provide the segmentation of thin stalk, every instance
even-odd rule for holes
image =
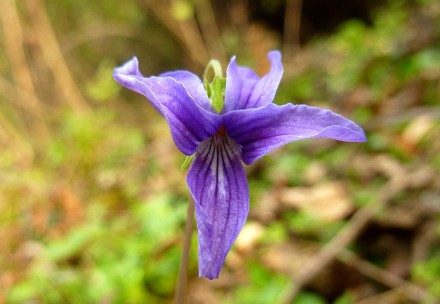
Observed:
[[[285,18],[284,23],[284,45],[285,57],[289,59],[296,55],[300,48],[300,34],[301,24],[302,4],[302,0],[288,0],[286,4]]]
[[[189,258],[191,242],[192,234],[193,230],[194,212],[194,202],[192,198],[190,198],[188,203],[187,218],[185,228],[183,244],[181,262],[178,280],[176,288],[176,304],[183,304],[184,302],[185,288],[187,284],[188,272]]]

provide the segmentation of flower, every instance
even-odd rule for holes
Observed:
[[[144,77],[139,70],[136,57],[114,70],[114,79],[124,86],[145,96],[168,122],[173,140],[182,153],[188,156],[195,155],[187,176],[187,183],[195,203],[198,232],[199,275],[211,279],[218,277],[227,254],[242,228],[248,215],[249,203],[249,190],[243,163],[248,165],[282,145],[301,139],[325,137],[347,142],[364,142],[366,138],[361,127],[332,111],[309,106],[288,104],[280,106],[272,103],[283,73],[280,51],[272,51],[267,55],[272,67],[265,76],[260,77],[251,69],[237,65],[234,56],[230,61],[227,72],[224,102],[220,108],[214,107],[202,82],[196,75],[188,71],[174,71],[151,77]]]

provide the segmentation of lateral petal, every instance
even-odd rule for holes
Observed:
[[[272,102],[274,98],[283,73],[283,68],[281,60],[281,53],[277,51],[270,51],[267,56],[271,64],[271,69],[266,75],[261,78],[255,74],[252,70],[246,67],[237,66],[234,55],[227,69],[227,78],[225,97],[224,113],[236,110],[262,107]]]
[[[276,148],[293,141],[311,138],[330,138],[342,141],[355,142],[361,142],[366,141],[364,131],[355,123],[332,111],[304,105],[298,105],[288,104],[281,106],[273,104],[269,104],[262,108],[244,110],[231,112],[223,115],[224,125],[227,132],[231,138],[241,146],[242,150],[242,159],[245,164],[250,164],[259,158],[265,155]]]
[[[180,82],[171,77],[143,77],[139,70],[137,58],[135,56],[133,59],[114,71],[114,78],[117,82],[130,89],[145,96],[152,104],[166,119],[169,125],[173,139],[177,147],[186,155],[191,155],[195,153],[199,144],[200,143],[214,134],[219,128],[222,122],[221,118],[215,113],[206,110],[199,106],[192,95],[200,97],[198,92],[190,92],[191,88],[185,88],[184,82]]]
[[[199,275],[211,279],[218,277],[227,254],[242,228],[247,217],[249,206],[249,191],[245,172],[241,162],[240,147],[225,134],[223,137],[214,137],[206,140],[200,145],[187,176],[187,182],[192,195],[195,201],[197,226],[198,226]]]

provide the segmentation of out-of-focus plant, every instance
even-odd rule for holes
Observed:
[[[234,52],[246,63],[265,71],[259,64],[267,50],[281,45],[278,34],[254,23],[239,6],[230,11],[244,12],[229,26],[222,15],[221,26],[213,28],[208,17],[209,32],[202,33],[194,19],[209,16],[202,6],[205,1],[183,1],[186,13],[178,17],[161,1],[116,2],[112,1],[35,1],[6,1],[1,10],[0,87],[0,229],[0,284],[0,294],[8,303],[39,302],[116,302],[169,303],[174,294],[175,274],[178,268],[185,209],[185,187],[180,181],[184,175],[166,169],[180,164],[182,159],[173,149],[172,140],[163,136],[165,125],[147,106],[131,101],[134,95],[119,89],[108,73],[129,52],[139,54],[144,69],[151,75],[167,69],[194,68],[200,73],[208,52],[223,60]],[[430,171],[440,169],[438,107],[440,96],[438,86],[440,61],[438,0],[412,1],[391,1],[378,11],[370,25],[354,20],[344,23],[331,37],[318,37],[302,48],[298,58],[288,58],[284,64],[286,72],[274,102],[292,101],[298,103],[312,100],[313,105],[324,106],[319,100],[330,100],[330,107],[348,114],[367,129],[370,141],[361,149],[353,145],[334,147],[327,141],[304,142],[285,147],[273,165],[255,165],[248,168],[252,205],[250,223],[259,225],[262,232],[252,248],[253,262],[242,249],[234,249],[224,268],[225,279],[211,285],[195,279],[197,275],[196,256],[191,257],[190,270],[191,288],[201,283],[203,291],[225,302],[277,300],[292,274],[277,270],[264,262],[266,250],[282,244],[304,240],[320,248],[351,221],[351,213],[325,225],[315,216],[298,207],[279,206],[282,190],[305,185],[310,188],[323,182],[344,179],[355,210],[365,208],[388,179],[389,169],[410,168],[404,172],[428,171],[413,180],[413,185],[395,197],[375,220],[377,226],[385,219],[385,225],[399,218],[397,210],[408,208],[405,219],[411,219],[420,209],[424,210],[423,223],[435,223],[424,232],[423,227],[401,228],[424,234],[421,245],[405,237],[400,241],[426,253],[420,261],[398,264],[414,268],[404,277],[404,283],[415,284],[438,299],[438,254],[435,243],[438,237],[438,179],[433,178],[420,186]],[[351,303],[362,298],[361,287],[390,294],[402,289],[370,283],[375,279],[356,272],[357,278],[368,277],[358,285],[347,284],[345,292],[335,297],[335,304]],[[388,271],[385,253],[369,258],[366,251],[376,248],[368,242],[352,244],[349,249],[376,267]],[[306,289],[298,294],[297,301],[319,303],[324,297],[315,290]],[[204,39],[211,44],[199,51],[198,47]],[[90,99],[80,111],[84,97]]]

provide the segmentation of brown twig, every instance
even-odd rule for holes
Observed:
[[[218,26],[217,26],[215,13],[209,0],[205,0],[201,1],[197,1],[195,4],[196,8],[196,16],[198,21],[200,25],[201,33],[206,44],[210,58],[214,58],[224,63],[226,59],[226,53],[222,43],[221,36]]]
[[[414,302],[410,302],[404,301],[403,297],[408,293],[408,288],[412,288],[411,284],[405,284],[400,286],[372,296],[358,301],[354,304],[366,304],[389,303],[412,303]],[[439,303],[433,297],[429,296],[428,298],[425,298],[425,301],[415,301],[414,303],[421,303],[430,304]]]
[[[209,56],[202,37],[194,18],[189,18],[189,20],[177,20],[171,13],[171,6],[173,3],[171,0],[171,4],[167,1],[147,0],[142,1],[150,10],[154,15],[171,33],[183,46],[188,53],[192,61],[200,67],[204,67],[209,60]]]
[[[37,36],[36,39],[42,52],[43,58],[47,65],[51,70],[54,76],[55,84],[57,87],[57,92],[61,93],[62,100],[78,111],[89,111],[89,105],[83,97],[74,79],[67,63],[64,58],[63,54],[45,7],[44,1],[40,0],[33,0],[31,1],[25,1],[25,2],[30,13],[32,25]]]
[[[338,259],[354,268],[358,271],[364,275],[369,277],[379,282],[385,286],[389,287],[393,289],[399,288],[404,295],[409,299],[418,303],[424,301],[428,301],[433,300],[431,296],[421,288],[413,284],[408,282],[402,278],[390,272],[378,267],[373,264],[358,257],[353,253],[348,250],[343,250],[338,254]]]
[[[183,244],[181,261],[178,280],[176,288],[176,304],[183,304],[185,296],[185,288],[187,284],[189,262],[189,258],[193,228],[194,212],[194,202],[192,198],[190,198],[188,204],[187,216],[184,235],[184,240]]]
[[[286,290],[283,303],[291,303],[303,286],[309,282],[336,257],[337,257],[344,248],[353,241],[375,214],[390,200],[399,192],[404,189],[408,181],[404,176],[396,176],[391,179],[373,199],[370,203],[356,212],[351,219],[341,231],[316,254],[309,259],[292,280],[292,284]]]
[[[144,42],[148,41],[148,37],[140,37],[136,33],[135,27],[122,23],[115,23],[107,22],[104,24],[100,23],[94,26],[88,25],[87,27],[76,30],[67,34],[66,35],[61,46],[62,48],[61,50],[64,55],[84,44],[91,43],[96,40],[106,39],[116,37],[121,38],[125,38],[138,41]]]
[[[40,119],[33,119],[29,122],[31,130],[36,131],[32,136],[37,136],[42,139],[48,139],[50,135],[49,129],[44,118],[44,104],[38,99],[32,78],[32,73],[27,62],[24,45],[24,32],[15,1],[5,1],[0,12],[0,22],[3,28],[4,43],[10,64],[15,86],[14,99],[9,99],[14,103],[19,104],[21,108],[27,109],[27,114],[34,115],[31,117]],[[34,98],[27,98],[23,92],[28,92]]]
[[[20,108],[24,111],[30,116],[42,121],[50,122],[51,118],[38,111],[35,111],[35,108],[31,105],[42,101],[35,95],[30,92],[26,91],[24,88],[20,87],[16,84],[8,79],[0,75],[0,96],[1,96],[10,101],[10,103]],[[44,110],[49,112],[55,108],[54,106],[50,105],[45,105]]]
[[[286,58],[289,59],[299,51],[300,47],[300,32],[301,20],[302,0],[288,0],[286,4],[285,16],[284,25],[284,53]]]

